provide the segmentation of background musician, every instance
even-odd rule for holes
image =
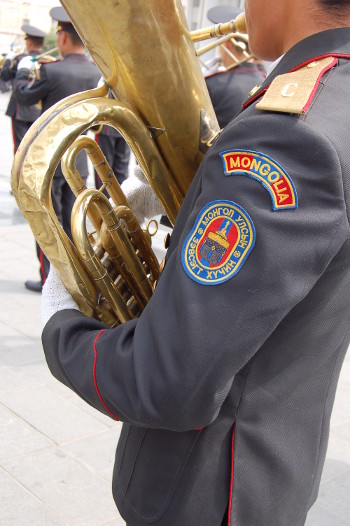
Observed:
[[[85,48],[63,7],[51,8],[50,14],[53,19],[57,21],[57,31],[56,40],[62,59],[42,65],[34,81],[30,80],[30,73],[35,65],[26,58],[19,63],[14,85],[14,96],[16,101],[24,106],[30,106],[41,101],[42,113],[62,99],[77,92],[95,88],[99,80],[100,76],[98,69],[85,54]],[[60,165],[56,169],[52,187],[52,199],[54,208],[58,218],[68,236],[71,237],[71,227],[70,216],[75,197],[64,177]],[[38,258],[40,263],[40,281],[29,280],[24,283],[27,289],[40,293],[49,269],[49,263],[38,244],[36,246]],[[75,165],[85,182],[88,176],[88,166],[85,152],[80,152]]]
[[[25,34],[25,38],[27,53],[17,55],[12,51],[7,57],[0,72],[1,80],[14,82],[17,72],[18,65],[22,58],[29,57],[29,63],[33,57],[41,54],[43,49],[46,33],[35,27],[30,25],[23,25],[21,29]],[[13,135],[14,153],[16,153],[18,146],[26,133],[32,124],[38,117],[41,113],[41,109],[36,102],[29,105],[19,102],[12,92],[6,112],[6,114],[11,118]]]
[[[236,114],[241,111],[243,102],[247,99],[251,90],[257,85],[261,85],[267,75],[262,64],[254,58],[239,65],[235,66],[233,65],[245,59],[244,52],[251,53],[245,40],[235,37],[236,44],[234,45],[230,40],[219,46],[219,51],[221,60],[216,69],[218,70],[206,76],[206,83],[210,96],[220,127],[224,128]],[[243,10],[229,5],[219,5],[208,10],[207,17],[213,24],[225,23],[235,19]]]

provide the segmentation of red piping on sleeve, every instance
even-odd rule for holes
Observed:
[[[228,526],[230,526],[231,522],[231,513],[232,503],[233,487],[234,457],[234,446],[235,430],[235,426],[233,426],[232,436],[231,455],[231,470],[230,491],[229,499],[228,516]]]
[[[98,334],[95,339],[94,344],[94,357],[93,372],[93,376],[95,389],[97,393],[101,403],[107,412],[117,421],[119,421],[119,420],[107,406],[104,401],[101,395],[98,387],[96,374],[97,356],[97,342],[100,337],[105,331],[107,329],[102,329]]]

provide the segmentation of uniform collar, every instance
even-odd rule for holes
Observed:
[[[253,72],[260,72],[262,75],[262,77],[265,77],[263,68],[261,68],[258,64],[254,63],[251,63],[245,62],[235,67],[228,70],[221,70],[215,71],[209,74],[205,75],[205,79],[208,79],[214,76],[226,74],[231,74],[236,72],[250,70]]]
[[[64,60],[80,60],[87,61],[88,59],[85,54],[79,53],[69,53],[71,54],[67,54],[63,59]]]
[[[263,84],[255,92],[243,105],[244,109],[260,97],[267,89],[276,76],[298,69],[315,60],[329,56],[350,58],[350,27],[328,30],[312,35],[299,42],[285,54],[272,71],[266,78]]]

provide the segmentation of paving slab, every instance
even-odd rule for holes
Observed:
[[[69,526],[56,515],[55,511],[50,509],[43,503],[29,492],[11,475],[0,468],[0,484],[1,506],[0,526]]]

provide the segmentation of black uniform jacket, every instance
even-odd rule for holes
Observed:
[[[40,116],[41,112],[40,108],[37,104],[37,101],[28,106],[20,103],[15,97],[13,92],[12,92],[6,112],[6,115],[21,121],[29,122],[33,122]],[[37,56],[41,53],[37,50],[33,50],[27,54],[22,54],[17,57],[15,64],[11,67],[12,61],[8,59],[5,62],[1,71],[1,78],[4,80],[11,80],[14,85],[17,70],[17,66],[21,59],[29,55],[33,57]]]
[[[82,54],[68,54],[61,60],[44,64],[40,67],[40,78],[36,79],[34,84],[28,83],[28,71],[22,70],[17,74],[14,88],[16,100],[24,104],[33,104],[41,100],[43,112],[60,100],[72,94],[83,91],[95,88],[101,76],[97,67],[89,58]]]
[[[233,117],[241,111],[243,102],[247,99],[251,90],[257,85],[261,85],[265,78],[263,70],[259,68],[257,64],[251,63],[246,63],[225,72],[217,72],[205,78],[206,83],[210,96],[219,124],[221,128],[225,127]]]
[[[30,105],[41,101],[42,107],[42,113],[56,103],[69,95],[91,89],[96,88],[101,75],[96,65],[92,63],[90,59],[82,54],[68,54],[61,60],[40,65],[40,77],[35,79],[34,83],[30,82],[28,78],[28,70],[21,70],[17,73],[14,85],[14,95],[17,101],[24,105]],[[79,154],[76,165],[79,172],[87,173],[86,162],[86,157]],[[63,177],[60,164],[56,171],[56,176]]]
[[[225,128],[204,159],[181,208],[168,249],[166,265],[153,296],[140,318],[110,329],[74,310],[59,311],[49,320],[43,332],[43,344],[48,364],[54,375],[100,411],[125,422],[117,450],[113,482],[114,497],[121,514],[129,525],[186,526],[219,526],[228,505],[230,526],[302,526],[311,505],[315,502],[326,451],[329,423],[339,373],[350,339],[350,232],[348,218],[350,202],[350,168],[348,87],[350,76],[350,28],[342,28],[311,36],[290,50],[265,82],[261,94],[275,77],[313,61],[315,57],[334,56],[334,61],[323,74],[304,114],[257,110],[255,104],[261,96],[257,94],[244,111]],[[229,236],[240,231],[238,246]],[[287,86],[285,93],[290,95],[294,86]],[[221,256],[226,264],[220,267]]]

